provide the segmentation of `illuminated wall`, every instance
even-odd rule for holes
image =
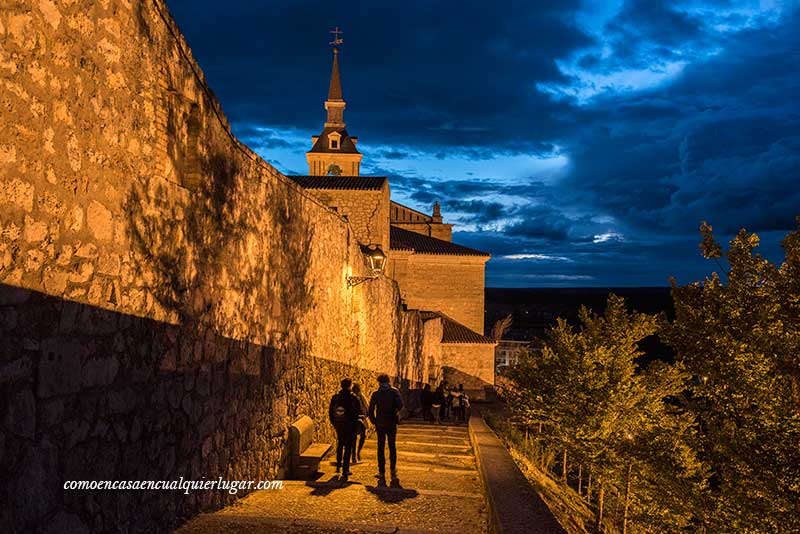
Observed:
[[[326,420],[327,403],[343,374],[364,382],[368,392],[377,372],[388,372],[406,389],[420,381],[437,356],[425,334],[436,336],[436,325],[401,307],[396,282],[383,278],[348,289],[347,276],[365,274],[354,233],[341,218],[234,139],[225,117],[162,2],[76,2],[66,5],[46,1],[14,3],[0,12],[0,251],[0,470],[0,532],[31,531],[45,525],[58,532],[81,524],[92,530],[167,531],[199,511],[219,508],[233,498],[222,492],[106,493],[99,504],[89,493],[62,491],[64,479],[269,479],[282,474],[288,425],[303,413],[319,424],[317,439],[333,438]]]

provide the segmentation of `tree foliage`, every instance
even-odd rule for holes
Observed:
[[[692,388],[690,408],[701,424],[700,454],[713,470],[711,502],[702,519],[711,531],[759,533],[800,532],[800,326],[800,230],[790,233],[784,240],[785,262],[778,267],[754,252],[760,241],[757,235],[741,230],[725,252],[714,239],[711,226],[703,222],[701,250],[706,259],[727,260],[728,268],[722,277],[715,272],[703,282],[682,287],[672,284],[677,319],[666,331],[666,340],[676,351],[678,359],[696,379]]]
[[[547,342],[541,353],[526,353],[508,375],[514,385],[509,394],[512,411],[520,422],[532,429],[544,428],[539,438],[549,448],[556,451],[563,450],[594,477],[598,498],[597,503],[598,515],[603,516],[602,497],[607,489],[619,495],[628,487],[629,477],[635,476],[638,481],[632,484],[636,512],[630,516],[643,530],[663,531],[665,526],[677,528],[687,525],[693,517],[692,500],[687,494],[695,495],[702,482],[702,470],[690,447],[693,421],[671,399],[677,398],[685,388],[687,377],[680,366],[655,363],[642,370],[637,364],[640,341],[657,332],[663,321],[661,317],[628,312],[623,299],[612,295],[602,317],[583,307],[580,312],[580,327],[576,329],[560,319],[550,331]]]

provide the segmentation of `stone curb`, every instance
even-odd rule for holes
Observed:
[[[489,507],[489,531],[493,534],[566,534],[566,532],[520,470],[502,442],[488,426],[480,415],[473,412],[469,421],[469,436],[475,452],[476,461]]]

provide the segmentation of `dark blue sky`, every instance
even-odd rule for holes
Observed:
[[[303,174],[311,136],[321,131],[331,58],[328,30],[337,25],[345,31],[340,60],[348,132],[359,137],[363,174],[389,175],[394,199],[426,212],[439,199],[446,222],[457,223],[453,240],[493,253],[487,269],[487,286],[622,286],[667,285],[669,275],[684,284],[702,278],[717,266],[699,257],[699,221],[708,220],[724,240],[742,226],[762,237],[762,253],[774,261],[782,258],[779,242],[800,213],[800,2],[722,0],[581,2],[573,0],[484,2],[359,2],[167,0],[171,10],[238,135],[246,143],[284,172]]]

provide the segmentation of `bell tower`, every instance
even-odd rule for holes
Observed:
[[[327,115],[323,130],[319,136],[312,136],[312,149],[305,154],[309,168],[309,175],[316,176],[328,175],[337,176],[358,176],[360,172],[360,163],[363,155],[356,148],[358,138],[349,135],[346,130],[343,116],[346,104],[342,96],[342,92],[338,61],[339,47],[343,42],[342,33],[338,27],[331,32],[335,37],[330,43],[333,47],[333,62],[327,100],[324,104]]]

